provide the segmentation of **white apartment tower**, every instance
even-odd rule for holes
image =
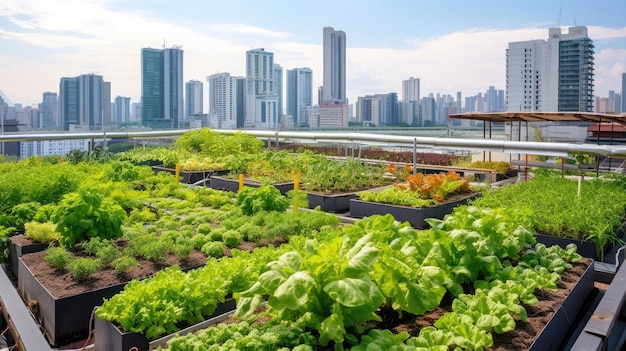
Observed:
[[[346,89],[346,34],[342,31],[336,31],[331,27],[323,27],[323,71],[322,104],[328,105],[333,104],[347,104]]]
[[[520,111],[540,111],[547,112],[562,111],[593,112],[594,60],[594,45],[588,36],[586,27],[569,27],[568,33],[562,33],[560,28],[550,28],[548,40],[534,40],[509,43],[506,53],[506,110],[511,112]]]
[[[243,126],[243,77],[231,77],[229,73],[218,73],[206,77],[209,84],[209,107],[210,127],[216,129],[236,129]]]
[[[402,81],[402,101],[407,101],[420,102],[420,79],[411,77],[407,80]]]
[[[246,58],[245,99],[244,112],[244,128],[273,129],[278,125],[280,117],[279,98],[277,91],[275,76],[274,58],[273,53],[266,51],[262,48],[246,51]]]

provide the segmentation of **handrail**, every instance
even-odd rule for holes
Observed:
[[[502,152],[506,153],[557,156],[565,156],[575,154],[587,154],[609,156],[626,156],[626,150],[625,146],[569,143],[515,141],[487,139],[467,139],[455,138],[421,137],[368,133],[344,132],[305,132],[262,130],[227,130],[213,129],[213,131],[223,133],[232,133],[239,132],[249,134],[259,138],[266,138],[308,140],[315,142],[326,142],[330,141],[350,143],[370,143],[394,146],[411,146],[463,150]],[[187,129],[179,130],[145,131],[120,132],[116,131],[71,133],[67,132],[45,133],[6,133],[0,136],[0,142],[77,139],[155,138],[176,137],[190,131]]]

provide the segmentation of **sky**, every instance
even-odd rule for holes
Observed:
[[[261,47],[274,54],[274,61],[282,66],[286,77],[286,69],[305,67],[313,69],[314,101],[317,101],[317,87],[322,86],[322,30],[327,26],[346,32],[347,52],[347,94],[351,104],[361,95],[396,92],[401,100],[401,82],[411,77],[420,78],[422,96],[429,93],[474,95],[493,86],[497,89],[505,89],[506,51],[509,42],[547,38],[549,28],[557,27],[586,26],[595,46],[595,95],[608,96],[609,89],[621,93],[621,78],[626,69],[626,1],[622,0],[505,0],[453,0],[443,1],[421,0],[219,0],[1,0],[0,5],[0,91],[12,102],[27,106],[41,102],[43,92],[58,92],[60,78],[95,73],[111,83],[111,96],[131,97],[131,102],[139,102],[141,93],[141,49],[181,46],[184,51],[184,81],[197,80],[204,82],[205,101],[208,95],[207,75],[228,71],[233,76],[245,76],[245,51]]]

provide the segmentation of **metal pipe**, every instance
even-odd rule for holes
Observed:
[[[279,139],[298,139],[309,140],[314,142],[327,141],[352,142],[364,144],[372,143],[393,146],[411,146],[415,143],[419,147],[458,150],[487,151],[554,156],[564,156],[583,153],[596,155],[613,156],[626,156],[626,147],[615,145],[579,144],[569,143],[541,142],[528,142],[500,140],[423,137],[347,132],[304,132],[282,131],[277,133]],[[12,133],[0,135],[0,141],[27,141],[101,138],[101,133],[50,133],[42,134]],[[114,132],[107,132],[107,138],[143,138],[176,137],[188,132],[190,130],[172,130],[168,131]],[[272,138],[277,136],[276,131],[260,130],[220,130],[214,129],[213,131],[223,133],[234,133],[239,132],[249,134],[259,138]]]

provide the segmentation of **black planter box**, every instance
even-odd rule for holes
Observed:
[[[329,194],[327,195],[307,192],[308,201],[310,210],[320,205],[320,209],[325,212],[332,212],[332,213],[349,211],[350,207],[350,200],[356,198],[356,193]]]
[[[423,208],[416,208],[387,204],[372,202],[368,202],[356,199],[350,199],[350,216],[360,218],[377,214],[383,215],[389,213],[393,215],[395,219],[401,222],[408,221],[412,227],[419,229],[426,229],[430,227],[424,220],[428,218],[433,218],[442,219],[447,214],[451,213],[456,206],[462,205],[466,204],[469,200],[480,196],[480,194],[475,194],[466,198],[456,201],[441,204],[441,205]]]
[[[42,327],[45,334],[53,346],[64,344],[87,336],[91,314],[94,307],[100,305],[104,298],[109,298],[118,293],[123,289],[126,283],[116,285],[75,295],[58,298],[53,297],[50,293],[34,276],[28,267],[24,264],[23,260],[19,258],[19,266],[18,289],[27,303],[36,302],[36,306],[30,309]]]
[[[214,189],[228,191],[232,192],[237,193],[239,189],[239,179],[233,179],[220,176],[215,176],[210,178],[209,187]],[[284,196],[289,191],[294,189],[294,182],[284,182],[280,183],[272,183],[273,187],[274,185]],[[258,188],[263,184],[249,179],[244,179],[244,185],[249,187]]]
[[[558,245],[564,249],[568,244],[572,243],[577,245],[577,251],[581,256],[591,258],[595,260],[599,260],[600,259],[597,254],[597,245],[591,242],[559,237],[552,236],[541,234],[537,234],[536,237],[538,243],[542,243],[549,247],[549,246]],[[608,246],[603,249],[605,250],[608,249]]]
[[[186,184],[195,184],[203,180],[207,180],[214,175],[223,175],[228,173],[230,171],[224,170],[213,170],[191,171],[183,171],[179,171],[180,182]],[[155,174],[159,172],[167,172],[174,175],[176,174],[176,170],[172,168],[168,168],[161,165],[156,166],[152,166],[153,171]]]
[[[15,277],[19,279],[19,257],[26,254],[43,251],[49,247],[49,244],[45,243],[35,243],[27,245],[23,245],[18,243],[13,240],[13,237],[9,237],[9,246],[11,265],[11,271]]]
[[[232,299],[228,299],[223,304],[218,304],[214,313],[208,320],[181,330],[177,332],[160,338],[151,342],[147,340],[145,336],[141,334],[132,332],[122,332],[112,323],[95,317],[95,341],[94,345],[96,350],[101,351],[113,351],[128,350],[145,351],[153,349],[159,346],[164,346],[167,340],[177,334],[183,335],[189,332],[197,330],[222,321],[236,309],[236,300]]]
[[[577,320],[577,317],[585,306],[586,300],[594,289],[594,282],[595,278],[593,261],[585,271],[560,307],[557,310],[530,347],[528,351],[563,350],[563,346],[568,336],[568,331],[572,329]]]

